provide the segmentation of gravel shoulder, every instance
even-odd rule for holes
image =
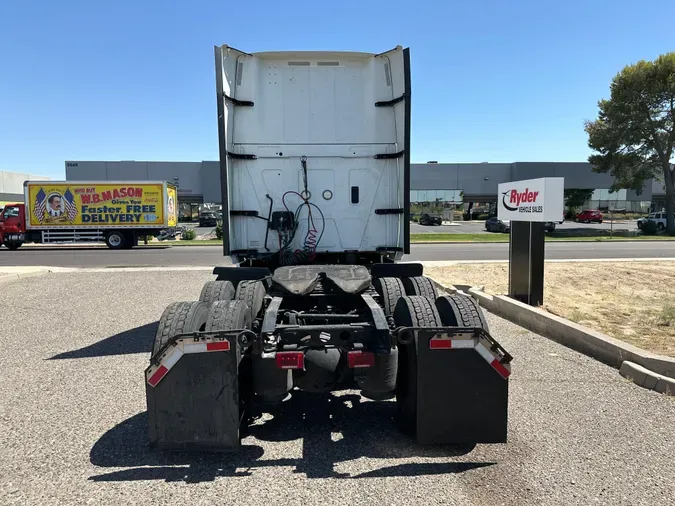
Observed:
[[[619,376],[617,371],[489,314],[492,333],[515,358],[510,383],[509,444],[468,447],[421,448],[395,430],[392,403],[367,402],[351,391],[323,398],[300,395],[253,426],[240,454],[165,454],[148,450],[143,376],[157,320],[169,302],[196,299],[203,283],[213,277],[206,271],[163,272],[56,273],[14,281],[0,292],[0,307],[12,309],[0,312],[0,367],[5,379],[0,385],[0,505],[213,504],[460,504],[464,505],[617,504],[667,505],[675,495],[674,453],[675,399],[639,388]]]
[[[664,281],[675,278],[675,261],[669,260],[643,262],[547,262],[545,267],[543,308],[552,313],[652,352],[675,357],[675,286]],[[484,286],[487,293],[502,294],[508,293],[508,263],[497,263],[428,267],[425,273],[446,284]]]

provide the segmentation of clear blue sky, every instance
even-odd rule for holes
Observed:
[[[607,96],[610,80],[624,65],[675,49],[675,38],[670,21],[675,20],[675,1],[650,0],[648,10],[629,0],[538,0],[404,1],[344,0],[340,2],[117,0],[113,2],[60,0],[3,0],[0,9],[0,170],[27,172],[54,177],[64,177],[64,160],[169,160],[192,161],[217,159],[217,136],[212,45],[225,43],[247,51],[298,49],[335,49],[379,52],[400,44],[411,48],[413,92],[412,161],[435,160],[450,162],[583,161],[589,155],[582,121],[595,117],[597,99]]]

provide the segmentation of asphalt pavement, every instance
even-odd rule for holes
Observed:
[[[489,314],[491,333],[515,357],[510,382],[509,443],[500,445],[421,447],[397,431],[393,421],[394,402],[367,402],[354,392],[319,397],[297,395],[277,411],[268,413],[252,427],[239,454],[164,453],[148,449],[144,373],[158,318],[169,302],[196,299],[209,273],[196,271],[141,272],[55,273],[6,283],[0,293],[0,306],[11,310],[0,312],[0,466],[0,504],[5,505],[250,505],[431,505],[670,505],[675,494],[674,398],[640,388],[620,377],[618,371]]]
[[[228,263],[222,254],[222,249],[217,246],[164,246],[140,247],[129,250],[109,250],[106,246],[80,247],[57,246],[53,247],[29,246],[15,251],[0,248],[0,266],[110,267],[159,266],[208,266],[223,265]],[[619,258],[675,258],[675,242],[664,242],[627,241],[622,242],[547,242],[545,252],[547,259],[596,259]],[[412,254],[404,257],[404,261],[457,260],[507,260],[509,244],[505,243],[451,243],[447,244],[420,244],[412,246]]]

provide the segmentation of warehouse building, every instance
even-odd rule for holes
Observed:
[[[455,164],[431,162],[411,165],[411,202],[416,203],[444,202],[449,203],[482,203],[487,204],[496,202],[498,183],[543,177],[565,177],[565,189],[595,189],[593,195],[586,208],[623,209],[631,212],[648,211],[653,203],[665,199],[662,185],[654,181],[647,182],[640,194],[633,190],[610,191],[613,181],[611,175],[594,173],[589,163],[559,162],[467,163]],[[176,182],[179,188],[178,195],[182,215],[195,214],[201,205],[220,202],[219,162],[215,161],[188,162],[95,161],[66,161],[66,180],[164,180]]]
[[[23,202],[24,197],[23,190],[24,181],[29,180],[46,180],[51,178],[33,174],[13,172],[4,171],[0,171],[0,207],[4,207],[8,203]]]

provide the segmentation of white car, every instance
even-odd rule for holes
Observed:
[[[637,220],[637,225],[638,229],[642,229],[642,227],[645,221],[656,221],[658,230],[665,230],[666,226],[666,213],[650,213],[647,218],[641,218]]]

